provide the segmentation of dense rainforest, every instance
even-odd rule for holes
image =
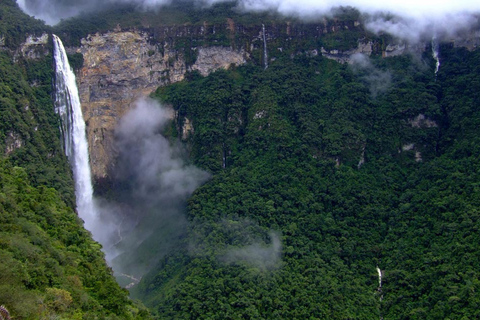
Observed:
[[[357,55],[349,65],[306,53],[300,48],[278,54],[266,69],[259,59],[202,77],[197,71],[188,73],[184,81],[159,88],[151,97],[174,107],[176,118],[163,133],[173,142],[184,141],[190,162],[212,174],[212,178],[194,192],[185,208],[189,226],[184,236],[130,292],[132,297],[140,299],[158,319],[472,319],[480,317],[479,279],[480,239],[480,50],[470,51],[444,42],[439,49],[442,64],[437,74],[430,46],[423,52],[386,58]],[[28,33],[37,33],[52,28],[23,14],[12,0],[0,4],[0,35],[5,37],[0,56],[0,219],[0,301],[16,319],[149,319],[149,312],[127,298],[127,292],[116,284],[99,248],[76,216],[72,176],[61,148],[58,117],[53,113],[51,55],[36,61],[14,58],[14,51]],[[68,19],[53,28],[74,46],[85,34],[115,27],[119,16],[126,15],[125,25],[134,26],[156,21],[154,13],[142,19],[127,6],[105,14]],[[165,23],[200,23],[207,18],[220,23],[225,15],[234,14],[230,5],[221,4],[209,10],[189,8],[182,16],[175,5],[162,11]],[[359,36],[343,32],[340,40],[351,41]],[[273,20],[282,18],[264,14],[253,17]],[[247,24],[253,16],[244,15],[240,19]],[[151,248],[142,248],[143,252],[157,252]],[[191,130],[183,130],[188,122]]]
[[[266,71],[257,66],[247,66],[215,73],[205,78],[192,74],[187,81],[159,89],[156,94],[159,99],[173,105],[179,115],[179,122],[191,119],[194,129],[190,136],[191,154],[197,164],[216,174],[189,199],[188,214],[191,223],[184,249],[166,258],[133,290],[162,318],[271,319],[454,319],[478,317],[479,264],[479,134],[480,53],[445,45],[441,47],[442,67],[435,76],[433,59],[427,54],[421,57],[402,56],[385,59],[373,58],[368,69],[345,65],[320,57],[310,58],[303,55],[275,60]],[[380,288],[377,267],[381,270],[382,282]],[[383,79],[381,83],[374,80],[372,75]],[[388,75],[387,86],[382,75]]]

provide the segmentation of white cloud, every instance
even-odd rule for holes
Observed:
[[[363,12],[371,13],[382,12],[388,12],[408,18],[431,20],[436,20],[451,16],[463,15],[467,13],[480,12],[480,1],[462,0],[453,1],[439,0],[438,1],[426,0],[421,1],[415,0],[344,0],[340,1],[330,0],[325,0],[321,1],[315,0],[239,0],[240,6],[248,10],[275,10],[285,14],[297,14],[301,15],[322,14],[328,13],[331,8],[341,6],[351,6],[357,8]],[[58,6],[50,6],[56,0],[17,0],[18,4],[25,10],[42,10],[45,15],[49,12],[55,11]],[[95,5],[119,2],[126,2],[135,3],[151,7],[170,3],[172,0],[107,0],[99,1],[87,0],[78,5],[80,9],[85,8],[89,4]],[[232,0],[194,0],[198,2],[210,4],[222,2],[230,1]],[[67,5],[70,9],[69,14],[80,11],[73,9],[71,5]]]

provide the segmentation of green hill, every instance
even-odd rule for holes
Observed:
[[[134,293],[163,318],[229,319],[440,319],[478,318],[479,288],[478,258],[479,168],[479,52],[442,46],[442,67],[436,79],[433,72],[434,63],[428,55],[419,63],[407,56],[372,60],[372,70],[358,70],[320,57],[277,60],[266,70],[251,66],[217,72],[205,78],[192,75],[190,80],[157,90],[157,96],[174,106],[179,115],[179,128],[186,117],[193,122],[194,132],[189,141],[192,156],[198,165],[215,173],[213,179],[197,190],[189,202],[188,213],[191,225],[183,250],[167,258],[142,281]],[[376,87],[371,75],[388,74],[392,83],[384,88]],[[379,289],[377,266],[382,272],[382,285]],[[281,249],[274,242],[281,239]]]
[[[25,60],[15,54],[18,45],[25,40],[27,34],[37,34],[49,30],[41,22],[32,19],[22,13],[13,1],[5,1],[0,6],[0,34],[6,42],[0,53],[0,258],[0,303],[6,307],[14,319],[144,319],[149,317],[147,312],[136,307],[128,297],[128,293],[116,283],[111,270],[106,264],[100,245],[92,240],[90,233],[83,228],[83,224],[74,211],[75,198],[71,171],[61,148],[58,117],[54,114],[52,98],[52,55],[36,60]]]

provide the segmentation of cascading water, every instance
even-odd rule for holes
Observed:
[[[440,67],[439,49],[439,45],[437,41],[436,36],[433,36],[431,43],[432,49],[432,57],[436,60],[435,77],[436,77]]]
[[[263,23],[262,25],[263,40],[264,44],[264,53],[263,57],[264,61],[264,69],[267,69],[268,67],[268,63],[267,46],[266,37],[265,26]]]
[[[77,211],[79,216],[84,220],[86,229],[92,231],[94,227],[97,214],[94,202],[88,151],[88,145],[85,130],[85,123],[83,118],[79,96],[74,73],[69,64],[63,44],[57,36],[53,34],[55,70],[56,74],[55,79],[55,112],[60,115],[61,121],[61,130],[64,140],[64,150],[72,167],[74,177]]]
[[[382,272],[381,270],[377,265],[376,270],[377,268],[378,278],[379,283],[378,290],[380,292],[381,292],[382,286]]]
[[[377,265],[376,269],[378,274],[378,281],[379,283],[378,288],[377,290],[380,296],[379,301],[380,299],[380,303],[383,299],[382,284],[382,271]],[[382,311],[380,305],[380,320],[383,320]]]

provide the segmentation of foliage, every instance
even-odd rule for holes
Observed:
[[[5,42],[5,46],[10,49],[16,49],[26,38],[26,34],[38,35],[48,30],[48,28],[41,20],[33,19],[21,11],[16,1],[14,0],[2,0],[0,7],[0,40],[3,36]]]
[[[29,183],[25,169],[13,166],[4,158],[0,163],[0,254],[2,261],[0,273],[0,300],[8,309],[14,318],[31,319],[49,318],[55,315],[70,319],[103,318],[114,314],[124,319],[133,318],[127,308],[131,304],[125,291],[116,284],[110,270],[106,265],[100,246],[91,239],[91,235],[81,227],[81,223],[73,210],[60,199],[56,190],[44,186],[34,187]]]
[[[52,100],[52,55],[32,60],[23,59],[19,54],[13,59],[14,52],[18,51],[18,43],[26,39],[25,32],[38,33],[48,31],[41,23],[21,13],[14,1],[9,0],[0,4],[0,28],[8,50],[0,50],[0,261],[0,301],[9,311],[12,318],[19,319],[149,319],[149,314],[144,308],[128,299],[127,291],[119,287],[105,261],[100,245],[92,240],[91,235],[83,227],[74,210],[75,198],[70,168],[61,148],[58,117],[54,112]]]
[[[189,201],[188,213],[191,225],[184,249],[164,259],[157,269],[145,277],[133,293],[166,318],[231,319],[255,318],[376,319],[380,317],[398,319],[477,318],[479,301],[475,292],[479,289],[478,258],[479,167],[479,59],[480,51],[470,52],[445,46],[441,48],[443,65],[436,80],[433,73],[434,61],[426,55],[421,62],[406,56],[371,60],[375,69],[391,75],[391,86],[374,92],[369,70],[356,70],[319,57],[311,58],[278,59],[266,70],[250,66],[217,72],[205,78],[192,75],[186,81],[157,90],[157,96],[175,107],[179,120],[172,125],[180,129],[187,118],[193,123],[194,131],[188,142],[194,162],[215,174],[212,180],[199,189]],[[266,269],[242,259],[232,264],[224,258],[233,250],[246,250],[256,244],[268,248],[270,231],[280,232],[282,244],[281,263]],[[383,284],[379,289],[377,266],[383,271]]]
[[[68,204],[73,205],[74,199],[70,169],[61,149],[58,126],[58,119],[53,110],[51,82],[52,84],[51,55],[36,61],[26,61],[22,63],[12,64],[12,58],[5,52],[0,52],[0,106],[1,110],[0,117],[0,149],[8,154],[10,160],[13,164],[25,167],[34,185],[43,185],[57,189]]]

